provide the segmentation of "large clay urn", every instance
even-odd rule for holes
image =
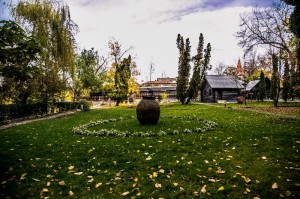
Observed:
[[[155,124],[158,122],[160,115],[160,107],[158,103],[153,96],[144,96],[140,102],[138,104],[136,109],[137,117],[138,121],[143,125],[150,124]]]

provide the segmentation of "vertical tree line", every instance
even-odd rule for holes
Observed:
[[[179,53],[178,69],[177,86],[177,99],[183,104],[188,104],[191,100],[197,96],[200,89],[203,83],[204,77],[207,71],[207,70],[211,69],[210,63],[211,51],[211,46],[209,42],[204,50],[204,38],[202,33],[200,33],[198,45],[197,50],[197,54],[191,58],[190,52],[191,48],[188,37],[185,43],[182,35],[178,34],[176,42]],[[192,78],[189,80],[191,67],[190,63],[192,60],[194,63]]]

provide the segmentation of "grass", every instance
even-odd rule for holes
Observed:
[[[107,137],[81,136],[72,134],[72,128],[93,121],[123,117],[128,118],[135,115],[135,110],[123,107],[85,112],[81,112],[62,118],[35,122],[28,124],[14,127],[0,131],[0,182],[1,198],[36,198],[40,197],[61,198],[70,197],[83,198],[193,198],[199,195],[200,198],[251,198],[255,197],[266,198],[277,198],[281,196],[290,196],[299,197],[300,183],[300,158],[299,154],[300,146],[300,120],[236,109],[227,109],[216,106],[198,105],[183,105],[161,106],[161,115],[190,116],[206,119],[218,123],[218,129],[198,134],[191,134],[157,137]],[[122,130],[151,129],[155,130],[177,128],[193,128],[196,124],[191,121],[183,121],[164,118],[155,127],[141,126],[135,121],[131,120],[127,123],[107,124]],[[273,189],[274,182],[278,185],[278,189]]]

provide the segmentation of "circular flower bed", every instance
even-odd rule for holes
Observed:
[[[217,123],[207,120],[199,118],[193,117],[170,116],[166,116],[161,118],[169,118],[181,120],[194,121],[197,123],[201,124],[201,127],[196,127],[191,129],[185,128],[182,130],[178,130],[178,129],[171,131],[166,132],[162,130],[158,132],[147,131],[147,132],[140,131],[132,132],[125,130],[127,131],[122,131],[115,129],[108,129],[102,128],[98,131],[94,130],[89,130],[89,128],[97,126],[103,126],[108,123],[116,122],[121,121],[133,119],[137,119],[133,116],[131,118],[127,119],[122,118],[122,117],[114,119],[101,120],[97,121],[96,122],[92,121],[87,124],[82,125],[73,128],[73,132],[76,134],[83,135],[91,136],[89,135],[96,136],[108,136],[131,137],[135,136],[144,137],[159,136],[174,135],[183,134],[202,133],[206,131],[213,130],[217,128]]]

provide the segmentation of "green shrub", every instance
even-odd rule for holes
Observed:
[[[92,102],[88,102],[88,101],[81,100],[80,102],[79,100],[80,105],[80,109],[81,109],[81,105],[83,105],[83,111],[89,111],[92,104]]]

